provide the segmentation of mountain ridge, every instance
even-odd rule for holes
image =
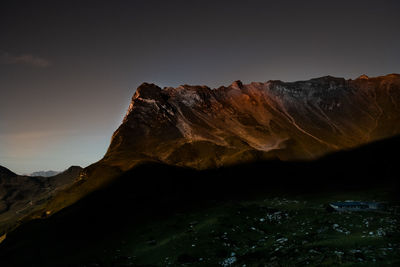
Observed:
[[[168,247],[175,251],[169,244],[158,246],[164,240],[174,240],[183,233],[188,233],[189,249],[193,241],[193,228],[187,226],[197,223],[190,214],[196,209],[207,218],[207,224],[215,226],[207,214],[213,214],[207,207],[221,206],[226,211],[228,203],[244,208],[240,203],[246,200],[246,205],[253,205],[256,198],[272,209],[266,199],[295,199],[305,203],[315,198],[321,201],[308,213],[306,218],[302,217],[297,223],[309,220],[317,215],[322,217],[333,216],[321,207],[321,202],[326,204],[332,201],[360,198],[371,200],[399,201],[399,158],[390,156],[400,149],[400,135],[347,151],[341,151],[323,157],[315,161],[295,162],[272,161],[244,164],[209,170],[202,170],[156,163],[143,164],[115,178],[111,184],[86,196],[78,202],[66,208],[43,221],[31,221],[8,235],[6,242],[0,245],[0,257],[3,263],[18,263],[22,265],[55,266],[62,259],[72,265],[93,262],[108,266],[120,266],[121,258],[116,257],[116,243],[119,251],[126,251],[127,255],[140,255],[138,250],[132,249],[137,242],[143,242],[145,251],[160,247]],[[141,228],[133,235],[131,230],[152,223],[167,224],[164,218],[176,217],[180,215],[187,218],[186,227],[173,233],[170,239],[165,239],[155,234],[155,228],[149,227]],[[244,210],[235,214],[250,222],[258,222],[260,217],[254,220],[248,218]],[[358,214],[342,213],[345,217],[374,216],[371,214],[362,212]],[[312,227],[315,231],[333,223],[323,220],[319,227]],[[301,243],[305,237],[301,236],[299,246],[304,247],[306,253],[310,248]],[[291,209],[297,212],[298,204],[289,203]],[[110,254],[112,258],[111,263],[102,257],[106,254]],[[310,234],[314,243],[318,232]],[[232,229],[232,224],[228,221],[226,229]],[[286,202],[282,202],[278,208],[286,207]],[[149,235],[150,239],[141,237],[143,233]],[[350,236],[340,233],[347,241]],[[261,213],[267,210],[256,206]],[[382,227],[379,219],[370,220],[379,222],[378,227]],[[372,231],[370,225],[365,227],[367,231]],[[311,228],[307,227],[305,231],[307,236]],[[247,240],[249,235],[240,232]],[[157,244],[149,243],[153,240],[158,240]],[[176,223],[168,224],[175,229]],[[326,236],[322,234],[321,239],[326,240]],[[139,237],[130,243],[132,237]],[[274,227],[269,222],[266,227]],[[333,250],[337,250],[337,240]],[[20,257],[21,253],[30,257]],[[353,232],[359,236],[358,229]],[[211,236],[207,230],[207,239]],[[380,242],[385,237],[378,237]],[[375,244],[368,241],[368,246]],[[80,250],[85,247],[85,254]],[[363,226],[365,221],[360,219]],[[76,244],[81,244],[77,249]]]
[[[294,160],[315,159],[329,152],[350,148],[376,140],[392,136],[400,132],[399,126],[381,126],[376,124],[399,121],[398,110],[400,79],[400,74],[390,74],[373,78],[359,78],[355,80],[326,76],[305,81],[291,82],[273,81],[245,84],[237,80],[227,87],[223,86],[213,89],[206,86],[197,86],[183,85],[176,88],[166,87],[162,89],[154,84],[144,83],[136,90],[121,126],[114,132],[110,146],[104,158],[105,160],[120,152],[125,153],[127,147],[140,152],[137,158],[146,158],[171,164],[179,164],[173,151],[167,149],[156,141],[170,142],[169,146],[178,149],[199,151],[193,143],[200,142],[209,144],[211,150],[222,148],[242,155],[251,151],[258,151],[266,158],[278,158],[282,160]],[[184,165],[201,169],[209,167],[209,163],[193,162],[185,161]],[[229,159],[213,158],[214,166],[229,164]],[[292,147],[285,152],[288,142],[292,142]],[[354,117],[349,120],[344,119],[349,113]],[[145,150],[150,146],[152,151]],[[155,140],[148,142],[153,136]],[[385,101],[387,97],[391,102]]]
[[[305,161],[314,160],[328,154],[361,146],[367,143],[384,139],[400,134],[400,74],[392,74],[368,79],[364,77],[353,80],[326,76],[305,81],[287,83],[279,81],[244,84],[237,80],[230,85],[212,89],[206,86],[197,86],[183,85],[176,88],[168,87],[162,89],[154,84],[143,83],[134,94],[122,123],[112,136],[109,148],[102,159],[84,169],[70,187],[60,191],[40,210],[32,215],[31,218],[43,217],[43,214],[52,214],[68,206],[94,191],[104,188],[123,173],[143,164],[151,162],[200,170],[214,169],[232,165],[274,160],[283,161]],[[140,180],[146,177],[136,177]]]

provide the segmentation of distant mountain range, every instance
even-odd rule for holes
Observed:
[[[34,172],[30,174],[27,175],[29,176],[34,176],[49,177],[54,176],[60,173],[61,172],[57,171],[50,170],[48,171],[40,171]]]
[[[384,76],[370,78],[364,75],[354,80],[348,80],[329,76],[298,82],[269,81],[264,83],[255,82],[247,84],[237,81],[228,86],[211,89],[206,86],[193,86],[185,85],[175,88],[167,87],[162,89],[154,84],[145,83],[137,88],[121,125],[114,133],[108,150],[101,160],[74,174],[74,182],[63,190],[59,190],[27,218],[35,218],[54,213],[63,208],[70,205],[90,193],[106,186],[118,177],[140,165],[151,163],[182,167],[200,170],[207,170],[255,162],[273,161],[305,161],[317,159],[327,154],[350,149],[372,142],[400,134],[400,74],[391,74]],[[139,176],[138,181],[147,177]],[[264,179],[276,179],[271,177]]]

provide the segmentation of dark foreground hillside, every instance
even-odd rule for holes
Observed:
[[[356,200],[385,201],[390,208],[398,205],[400,172],[399,165],[400,138],[396,137],[369,145],[352,151],[336,153],[314,162],[301,162],[293,163],[274,161],[257,163],[205,171],[200,171],[155,164],[144,165],[126,173],[106,188],[92,194],[75,204],[44,220],[31,221],[10,234],[0,246],[1,266],[98,266],[191,265],[254,266],[327,265],[335,266],[340,264],[365,266],[400,265],[400,242],[399,215],[392,212],[332,213],[326,211],[325,205],[331,201]]]

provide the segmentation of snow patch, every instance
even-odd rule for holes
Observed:
[[[195,105],[195,104],[201,100],[199,96],[196,91],[187,90],[184,90],[180,91],[180,97],[181,102],[187,106],[191,107]]]

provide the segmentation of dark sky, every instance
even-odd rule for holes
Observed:
[[[238,78],[245,82],[279,79],[286,81],[302,80],[325,75],[355,78],[363,73],[374,76],[400,72],[400,0],[354,1],[281,1],[107,1],[2,1],[0,3],[0,164],[20,173],[51,169],[62,170],[73,164],[85,166],[100,159],[106,151],[112,133],[120,123],[136,87],[145,81],[156,83],[161,86],[177,86],[181,84],[205,84],[212,87],[229,84]]]

